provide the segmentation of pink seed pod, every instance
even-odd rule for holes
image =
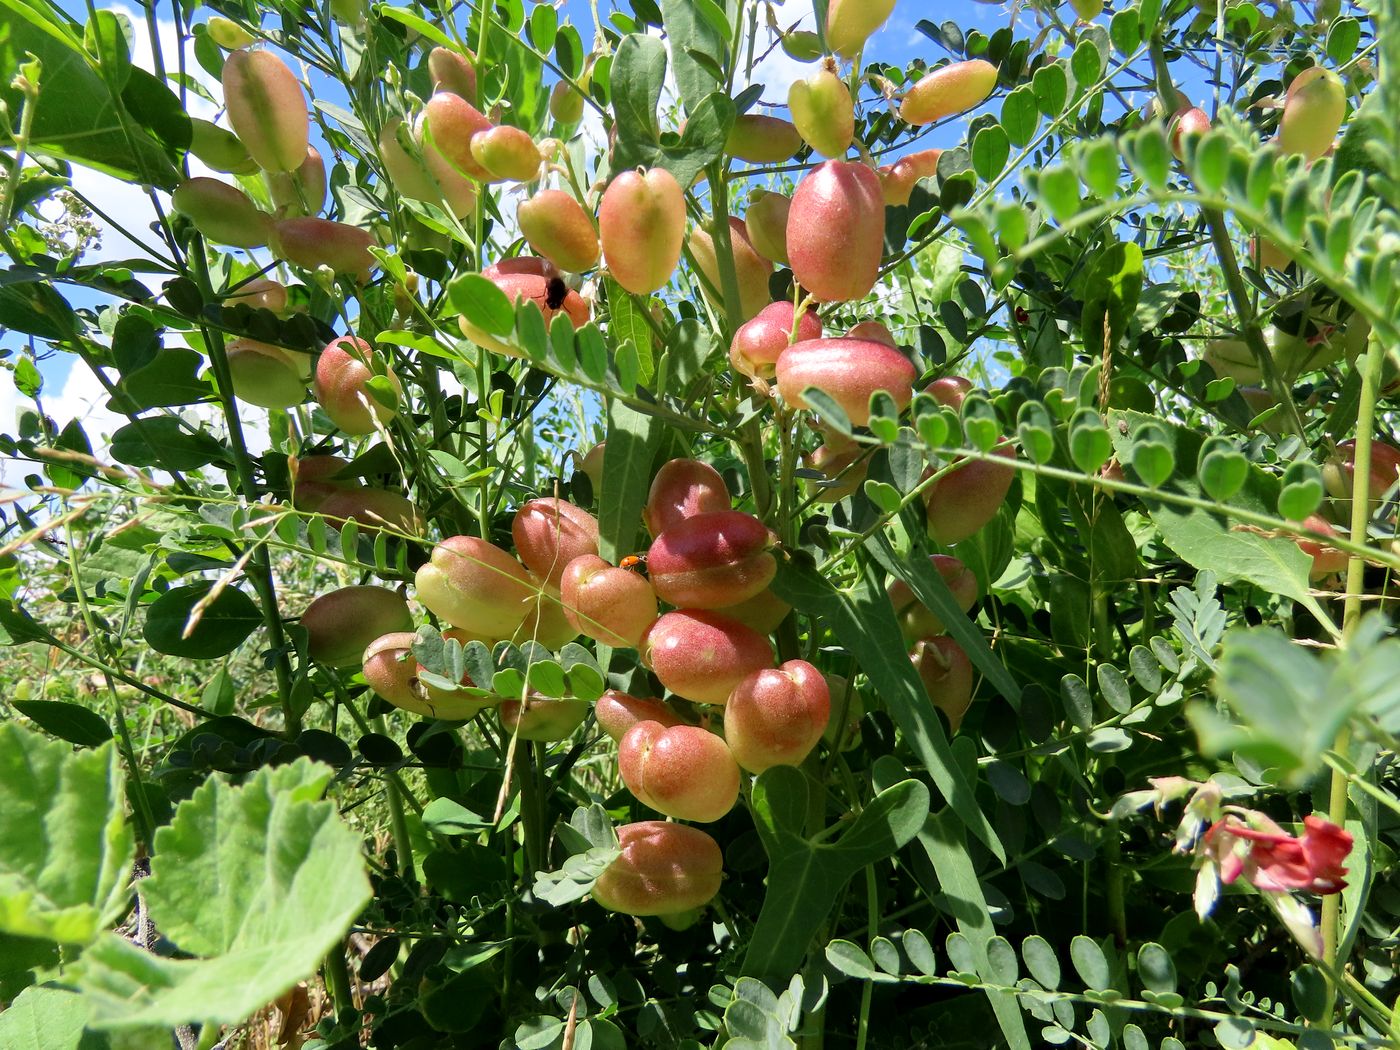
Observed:
[[[488,173],[490,181],[507,181],[528,182],[538,178],[541,164],[539,149],[527,132],[513,126],[501,125],[476,133],[470,140],[471,157]]]
[[[881,184],[884,200],[887,206],[900,206],[908,204],[914,188],[920,180],[935,176],[942,150],[930,149],[909,154],[890,165],[882,166],[877,173]]]
[[[749,242],[760,256],[786,264],[788,260],[786,234],[792,199],[786,195],[764,190],[750,204],[745,217],[745,230]]]
[[[620,741],[632,727],[641,722],[648,721],[667,727],[685,724],[673,710],[661,700],[653,698],[640,698],[615,690],[608,690],[595,702],[595,721],[615,741]]]
[[[959,411],[967,394],[974,388],[971,380],[960,376],[946,376],[933,381],[925,388],[925,392],[932,396],[940,405]]]
[[[364,533],[371,534],[386,529],[394,533],[415,537],[423,536],[427,527],[415,504],[400,493],[353,485],[343,487],[324,496],[315,509],[337,527],[353,519]]]
[[[772,261],[760,255],[749,240],[744,222],[737,218],[729,217],[730,250],[739,296],[739,316],[734,319],[742,323],[753,317],[772,301],[769,289],[769,279],[773,270]],[[701,273],[714,291],[704,287],[704,293],[718,309],[726,309],[718,251],[711,232],[697,227],[689,238],[690,251]]]
[[[649,533],[654,537],[686,518],[702,513],[731,509],[731,497],[724,480],[712,466],[693,459],[675,459],[664,464],[653,479],[643,513],[643,521]]]
[[[1301,551],[1313,558],[1308,578],[1315,582],[1346,570],[1350,557],[1346,552],[1331,546],[1324,541],[1300,537],[1296,537],[1294,541]],[[1301,522],[1304,528],[1327,537],[1338,537],[1342,535],[1332,524],[1320,515],[1314,513]]]
[[[460,95],[445,91],[438,91],[427,102],[422,113],[419,132],[430,171],[442,182],[453,174],[470,177],[482,182],[490,181],[490,174],[471,153],[471,140],[477,134],[492,129],[491,121]]]
[[[657,618],[659,609],[656,594],[647,578],[631,570],[613,566],[595,554],[586,554],[575,558],[566,566],[561,583],[561,597],[564,614],[577,631],[597,641],[614,647],[639,648],[645,635]]]
[[[600,251],[598,236],[588,215],[574,197],[558,189],[544,189],[518,205],[517,219],[522,235],[533,250],[553,262],[562,270],[578,273],[591,269],[597,264]]]
[[[994,518],[1005,500],[1015,475],[1015,467],[1001,465],[989,460],[965,460],[961,464],[927,488],[924,493],[928,534],[941,545],[950,545],[972,536]],[[1008,442],[992,449],[992,454],[1010,460],[1015,460],[1015,451]]]
[[[435,92],[447,92],[457,95],[473,105],[477,103],[477,89],[476,72],[470,55],[465,55],[444,47],[435,47],[429,54],[428,65]]]
[[[366,281],[378,263],[369,250],[377,242],[370,232],[342,223],[315,217],[300,217],[276,221],[270,245],[279,258],[305,269],[313,270],[325,264],[338,275],[351,275],[361,282]]]
[[[287,218],[319,214],[324,205],[327,192],[327,181],[324,161],[316,147],[309,147],[304,161],[295,171],[288,173],[267,173],[265,179],[277,218]]]
[[[1199,137],[1211,130],[1211,123],[1208,115],[1200,108],[1192,107],[1180,111],[1174,116],[1169,127],[1169,141],[1172,154],[1180,160],[1185,158],[1185,142],[1189,139]]]
[[[605,262],[613,278],[627,291],[642,295],[657,291],[669,282],[680,259],[685,231],[685,204],[683,191],[672,175],[663,169],[656,168],[646,171],[626,171],[612,181],[603,194],[599,212],[600,241]]]
[[[559,276],[556,268],[545,259],[518,258],[499,262],[482,273],[499,287],[515,305],[530,300],[539,308],[547,327],[557,314],[562,314],[576,328],[586,324],[590,316],[589,304]],[[479,327],[463,315],[457,320],[464,335],[479,345],[506,356],[521,358],[522,352],[514,344]],[[528,272],[536,268],[541,272]]]
[[[771,635],[787,616],[792,607],[785,601],[777,596],[770,587],[737,604],[718,608],[716,611],[749,627],[761,635]]]
[[[395,373],[373,369],[374,357],[371,347],[362,340],[352,337],[342,337],[327,345],[317,360],[313,385],[314,395],[327,415],[345,434],[358,435],[374,433],[378,426],[387,426],[396,412],[375,398],[367,384],[375,374],[382,374],[401,397],[402,389]]]
[[[620,854],[593,884],[592,897],[604,909],[634,916],[666,916],[687,912],[704,906],[718,894],[723,878],[723,856],[716,841],[701,829],[663,821],[646,821],[623,826],[618,829]]]
[[[995,88],[997,79],[997,68],[986,60],[974,59],[944,66],[925,75],[907,93],[900,107],[900,117],[911,125],[920,126],[971,110],[986,100]]]
[[[512,522],[512,534],[517,554],[526,567],[553,587],[559,587],[569,562],[583,555],[596,555],[598,550],[598,522],[591,514],[564,500],[552,497],[528,500],[517,509]]]
[[[293,172],[306,160],[309,143],[309,121],[305,94],[300,83],[287,65],[271,51],[240,49],[229,54],[222,67],[221,78],[227,118],[234,132],[260,167],[269,172]]]
[[[731,810],[738,798],[740,778],[739,767],[724,740],[706,729],[689,725],[668,726],[652,721],[641,721],[628,730],[619,743],[618,753],[620,774],[629,791],[643,804],[673,818],[698,822],[712,822],[721,818]]]
[[[796,281],[819,302],[858,300],[870,292],[877,280],[884,242],[884,198],[875,171],[864,164],[832,160],[818,165],[800,181],[790,206],[786,237],[789,259]]]
[[[775,375],[777,359],[792,343],[794,307],[790,301],[773,302],[760,310],[756,316],[739,327],[731,344],[729,355],[731,364],[741,374],[755,378],[770,379]],[[819,339],[822,334],[821,322],[813,311],[805,310],[797,326],[796,341]]]
[[[911,644],[920,639],[945,634],[946,626],[939,617],[919,601],[908,584],[901,579],[894,579],[886,589],[907,644]],[[978,599],[979,589],[976,577],[964,563],[951,556],[937,554],[930,556],[930,562],[942,578],[961,610],[966,613]]]
[[[351,586],[332,591],[315,599],[303,612],[300,621],[308,636],[308,655],[315,661],[336,667],[352,666],[360,662],[364,651],[375,639],[385,634],[413,630],[413,618],[406,601],[395,591],[380,586]]]
[[[243,283],[224,297],[225,307],[241,304],[254,309],[267,309],[276,314],[286,314],[288,302],[288,294],[286,286],[274,280],[263,278],[257,278]]]
[[[648,574],[654,590],[660,599],[678,607],[716,609],[746,601],[767,588],[776,573],[776,561],[771,551],[776,538],[758,518],[738,510],[722,510],[688,517],[662,532],[653,543],[647,555]]]
[[[864,426],[869,422],[870,395],[881,390],[888,392],[901,411],[911,403],[917,370],[902,353],[882,343],[840,338],[823,338],[797,343],[782,352],[775,367],[778,389],[785,403],[797,408],[808,408],[801,392],[810,387],[818,389],[836,401],[853,425]]]
[[[911,654],[911,659],[933,705],[948,718],[952,732],[956,733],[971,703],[975,669],[963,649],[949,637],[941,636],[922,640],[916,643]]]
[[[666,613],[655,622],[643,640],[641,651],[644,663],[651,668],[667,689],[695,703],[724,704],[735,686],[752,672],[772,665],[772,650],[767,638],[738,622],[713,611],[686,609]]]
[[[366,648],[362,658],[362,672],[366,681],[378,695],[398,708],[426,717],[447,720],[467,720],[494,703],[490,700],[461,696],[444,689],[428,686],[418,678],[425,671],[411,652],[417,636],[412,632],[394,632],[379,637]],[[463,676],[462,685],[473,685],[469,677]]]
[[[839,479],[833,484],[811,486],[812,493],[820,503],[834,503],[846,498],[860,488],[866,478],[868,461],[861,459],[865,451],[860,445],[852,443],[829,442],[818,447],[803,459],[808,468],[820,471],[829,479]]]
[[[756,774],[777,765],[800,765],[821,739],[830,719],[830,696],[827,682],[818,670],[806,661],[792,659],[776,668],[760,670],[743,679],[732,692],[724,710],[724,733],[734,757],[745,770]]]
[[[539,589],[526,569],[506,552],[485,540],[470,536],[455,536],[439,542],[434,548],[429,561],[416,571],[417,599],[435,615],[476,636],[490,638],[507,638],[514,634],[526,616]]]
[[[898,349],[898,344],[887,326],[879,321],[867,320],[852,326],[845,334],[844,338],[864,340],[880,343],[894,349]]]

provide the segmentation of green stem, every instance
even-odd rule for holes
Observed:
[[[324,961],[324,970],[326,982],[329,986],[337,1014],[343,1011],[353,1011],[355,1007],[352,985],[346,955],[347,944],[339,945],[328,954]]]
[[[401,780],[395,775],[385,781],[385,795],[390,814],[391,830],[399,860],[399,872],[409,884],[416,884],[416,875],[411,840],[403,806],[404,793]],[[375,728],[381,735],[388,736],[388,729],[382,716],[375,718]]]

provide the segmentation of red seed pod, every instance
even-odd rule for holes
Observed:
[[[445,689],[429,686],[418,679],[424,670],[413,655],[412,648],[417,636],[412,632],[395,632],[381,636],[369,644],[362,657],[362,670],[365,680],[376,693],[388,702],[401,709],[430,718],[449,720],[467,720],[494,702],[485,699],[461,696]],[[464,674],[461,685],[472,686],[471,679]]]
[[[241,189],[208,177],[195,177],[181,182],[172,193],[172,207],[178,213],[187,217],[199,232],[214,242],[235,247],[254,248],[267,244],[272,231],[272,217],[258,209],[252,200]]]
[[[618,829],[620,854],[593,884],[592,897],[599,905],[608,910],[634,916],[664,916],[682,913],[702,907],[718,893],[723,877],[723,856],[716,841],[703,831],[686,825],[657,821],[646,821],[623,826]]]
[[[776,561],[771,551],[777,539],[759,519],[742,511],[722,510],[688,517],[663,531],[654,541],[647,555],[648,576],[658,597],[677,607],[716,609],[746,601],[767,588],[776,573]]]
[[[1295,544],[1312,559],[1309,577],[1314,582],[1343,571],[1347,568],[1349,557],[1347,553],[1320,540],[1296,537]],[[1326,537],[1337,537],[1341,535],[1333,525],[1320,515],[1314,513],[1301,522],[1304,528]]]
[[[898,349],[898,344],[890,330],[881,322],[873,320],[867,320],[852,326],[845,334],[844,338],[869,341],[881,343],[891,348]]]
[[[941,545],[950,545],[972,536],[994,518],[1005,499],[1015,475],[1015,468],[986,460],[966,460],[927,488],[924,493],[928,534]],[[1008,442],[991,450],[993,455],[1014,461],[1015,452]]]
[[[901,579],[894,579],[886,589],[906,641],[911,644],[919,639],[941,635],[946,632],[946,626],[940,617],[919,601],[908,584]],[[944,581],[958,606],[965,614],[978,599],[979,589],[976,577],[964,563],[951,556],[937,554],[930,556],[930,562]]]
[[[439,91],[430,98],[422,112],[419,132],[429,169],[441,184],[453,174],[470,177],[483,182],[490,180],[490,174],[473,156],[470,146],[472,138],[477,134],[492,129],[491,121],[464,98],[451,92]]]
[[[867,475],[868,460],[862,460],[863,450],[861,446],[853,443],[828,443],[820,446],[804,458],[805,465],[811,469],[820,471],[830,479],[840,479],[832,484],[810,486],[810,490],[819,503],[835,503],[854,493],[863,483]]]
[[[713,467],[694,459],[674,459],[663,465],[653,479],[643,513],[643,520],[649,533],[655,537],[679,522],[696,514],[731,509],[731,497],[723,479]]]
[[[665,687],[680,696],[697,703],[724,704],[735,686],[751,673],[772,664],[772,650],[768,640],[750,628],[717,612],[687,609],[665,613],[655,622],[643,640],[641,651],[644,663],[651,668]]]
[[[457,95],[475,106],[477,99],[476,73],[471,57],[443,47],[436,47],[429,54],[428,65],[435,92],[448,92]]]
[[[792,659],[775,668],[757,671],[740,682],[731,694],[724,710],[724,733],[734,757],[745,770],[757,774],[776,765],[800,765],[821,739],[830,719],[830,696],[827,682],[818,670],[806,661]]]
[[[362,532],[372,534],[382,529],[408,536],[422,536],[426,530],[425,524],[415,505],[401,493],[355,485],[325,495],[314,509],[337,527],[352,519],[359,525]]]
[[[661,700],[653,698],[640,698],[615,690],[608,690],[595,702],[595,721],[615,741],[620,741],[632,727],[640,722],[649,721],[668,727],[685,724],[675,712]]]
[[[774,376],[778,357],[792,342],[794,307],[790,301],[774,302],[765,307],[738,329],[731,344],[729,356],[732,366],[740,373],[750,377],[769,379]],[[822,326],[814,311],[805,310],[797,327],[796,340],[801,341],[821,338]]]
[[[926,392],[942,405],[959,412],[966,396],[973,388],[973,384],[969,379],[959,376],[946,376],[933,381],[926,388]]]
[[[909,124],[921,126],[973,109],[987,99],[995,88],[997,79],[997,67],[984,60],[974,59],[944,66],[925,75],[907,92],[900,108],[900,117]]]
[[[697,822],[711,822],[720,819],[732,809],[738,797],[740,781],[739,767],[724,740],[707,729],[690,725],[666,725],[652,721],[641,721],[628,730],[618,743],[619,772],[629,791],[643,804],[673,818]]]
[[[229,53],[222,68],[221,78],[227,117],[234,132],[260,167],[269,172],[293,172],[306,160],[309,143],[309,121],[305,94],[300,83],[287,65],[271,51],[242,49]]]
[[[375,374],[383,375],[401,396],[402,388],[394,372],[373,368],[374,357],[371,347],[361,339],[344,336],[328,345],[317,360],[313,385],[315,397],[327,415],[345,434],[358,435],[374,433],[377,425],[386,426],[395,414],[394,410],[377,399],[366,385]]]
[[[658,604],[652,585],[645,576],[625,568],[613,566],[594,553],[575,557],[566,567],[560,584],[564,614],[577,631],[595,640],[614,647],[639,648],[646,633],[657,618]]]
[[[581,556],[598,554],[599,523],[591,514],[564,500],[552,497],[528,500],[518,508],[512,520],[512,535],[518,556],[528,569],[545,580],[552,587],[560,587],[568,563]]]
[[[788,220],[786,242],[794,278],[820,302],[860,299],[869,293],[876,281],[884,246],[884,200],[875,171],[864,164],[834,160],[821,163],[804,177],[794,194]]]
[[[725,152],[738,159],[757,164],[771,164],[783,162],[795,155],[801,147],[803,140],[793,123],[773,116],[754,114],[742,114],[737,117],[726,142]]]
[[[413,630],[413,618],[406,601],[395,591],[380,586],[350,586],[330,592],[315,599],[302,614],[300,621],[308,636],[308,655],[315,661],[336,667],[352,666],[360,662],[365,649],[376,639],[386,634]]]
[[[600,250],[598,237],[592,222],[580,203],[572,195],[556,189],[544,189],[518,205],[517,220],[522,235],[533,250],[552,261],[562,270],[578,273],[591,269],[597,262]]]
[[[941,636],[918,641],[911,653],[911,659],[933,705],[948,717],[952,732],[956,733],[964,716],[971,705],[974,680],[974,668],[964,650],[950,638]]]
[[[914,188],[920,180],[934,176],[937,172],[939,160],[943,151],[939,149],[930,149],[909,154],[891,165],[883,166],[878,170],[884,200],[887,206],[900,206],[908,204]]]
[[[1169,127],[1169,141],[1172,154],[1179,159],[1184,159],[1186,141],[1200,136],[1210,131],[1211,123],[1208,115],[1200,108],[1192,107],[1180,111],[1174,115]]]
[[[870,396],[880,389],[889,393],[901,411],[911,403],[917,370],[902,353],[882,343],[844,338],[823,338],[797,343],[782,352],[776,366],[777,385],[782,398],[788,405],[798,408],[810,408],[801,395],[806,388],[814,387],[836,400],[854,426],[865,426],[869,420]]]
[[[1384,441],[1377,439],[1372,441],[1370,451],[1370,467],[1367,487],[1369,500],[1379,509],[1379,503],[1400,481],[1400,449]],[[1350,514],[1350,503],[1355,485],[1355,473],[1356,441],[1350,439],[1337,443],[1335,455],[1323,466],[1322,475],[1326,489],[1333,498],[1343,502],[1343,510]]]
[[[375,244],[374,236],[368,231],[342,223],[316,217],[301,217],[276,221],[270,243],[275,254],[286,261],[312,271],[322,265],[328,266],[338,275],[350,275],[362,282],[368,280],[371,272],[379,264],[368,249]]]
[[[630,171],[622,173],[609,184],[600,203],[599,224],[602,253],[612,277],[627,291],[642,295],[657,291],[668,283],[680,259],[685,231],[685,204],[683,190],[669,172],[656,168],[644,172]]]

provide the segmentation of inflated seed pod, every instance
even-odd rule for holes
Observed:
[[[798,185],[789,212],[786,240],[790,264],[796,281],[816,299],[823,302],[860,299],[870,292],[877,279],[884,243],[884,200],[878,177],[866,164],[833,160],[822,163],[808,173]]]
[[[175,211],[189,219],[199,232],[216,243],[243,248],[255,248],[268,244],[272,231],[272,217],[261,211],[241,189],[209,177],[195,177],[181,182],[172,193],[172,206]]]
[[[684,240],[686,219],[684,193],[674,177],[664,169],[624,172],[612,181],[603,194],[599,214],[601,248],[609,272],[623,288],[636,294],[651,294],[668,284],[678,264]]]
[[[271,51],[240,49],[227,55],[221,75],[227,117],[234,132],[260,167],[269,172],[293,172],[305,161],[309,144],[309,121],[306,98],[302,86],[286,63]]]

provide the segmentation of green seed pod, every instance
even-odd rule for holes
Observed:
[[[828,67],[818,71],[807,79],[794,82],[789,90],[789,104],[795,126],[802,138],[819,154],[833,158],[844,156],[854,138],[854,108],[848,88],[832,68]]]
[[[243,175],[256,173],[259,168],[240,140],[231,132],[209,121],[193,118],[191,122],[192,134],[189,152],[207,166],[219,172]]]
[[[1322,156],[1332,145],[1345,115],[1346,93],[1342,79],[1334,72],[1318,66],[1302,71],[1290,84],[1278,130],[1278,145],[1284,153],[1301,153],[1310,161]]]
[[[304,163],[296,171],[289,173],[267,173],[265,177],[271,199],[279,218],[288,218],[318,214],[324,206],[327,190],[325,165],[319,152],[313,147],[309,147]]]
[[[245,47],[255,42],[255,37],[243,27],[225,17],[215,15],[206,22],[206,29],[210,38],[221,48],[230,51]]]
[[[201,233],[216,243],[243,248],[255,248],[268,244],[272,217],[260,211],[249,197],[238,188],[208,177],[197,177],[182,182],[172,193],[172,206],[176,212],[188,218]]]

